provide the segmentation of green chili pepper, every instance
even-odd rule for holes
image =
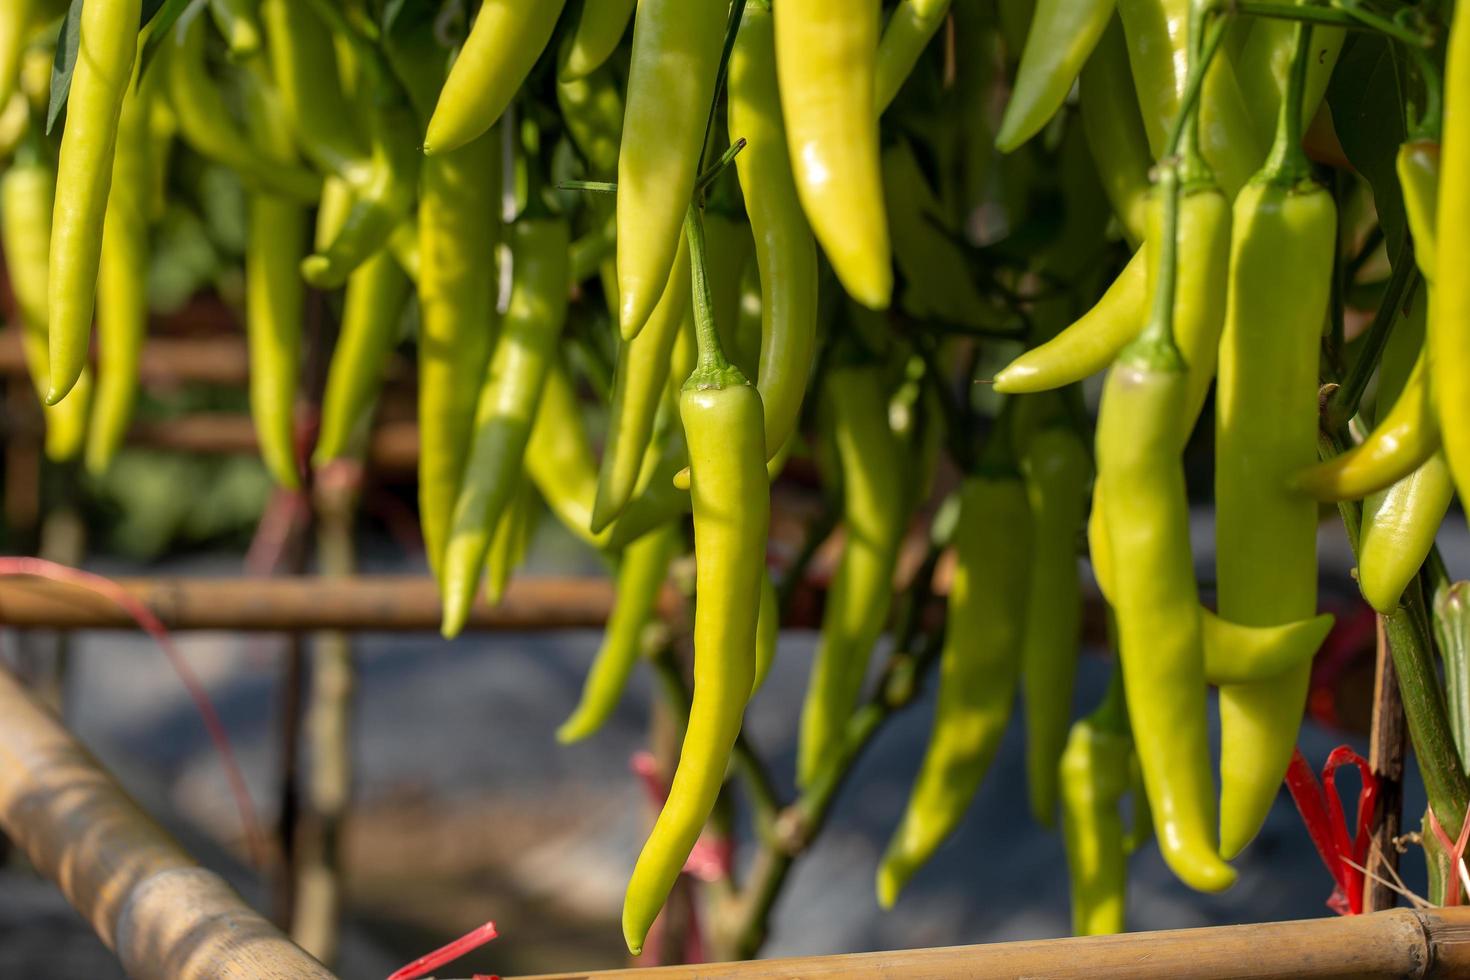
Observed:
[[[198,153],[239,173],[244,181],[260,190],[289,197],[309,205],[323,193],[322,180],[291,158],[279,159],[261,151],[233,122],[219,83],[208,74],[205,63],[205,33],[208,26],[203,18],[195,18],[179,36],[179,44],[165,47],[160,69],[166,73],[168,100],[184,140]]]
[[[1071,428],[1053,425],[1031,438],[1022,461],[1031,510],[1032,539],[1029,589],[1021,658],[1021,674],[1027,735],[1026,752],[1031,809],[1037,820],[1050,826],[1056,809],[1058,767],[1070,723],[1076,662],[1081,636],[1081,598],[1077,562],[1077,539],[1082,523],[1090,475],[1090,462],[1086,449]]]
[[[887,23],[879,40],[874,70],[877,112],[881,115],[893,101],[903,84],[912,72],[924,50],[942,25],[949,10],[950,0],[900,0]]]
[[[614,179],[617,174],[624,113],[624,101],[615,76],[611,69],[604,68],[576,78],[559,80],[556,88],[558,105],[570,136],[586,162],[591,176],[601,180]],[[591,199],[595,206],[603,209],[606,196],[598,195]],[[604,207],[611,213],[612,207]]]
[[[554,359],[548,370],[524,458],[525,472],[555,515],[565,527],[586,543],[598,548],[609,547],[609,533],[594,534],[590,531],[591,513],[597,482],[597,472],[574,388],[561,363]]]
[[[835,748],[859,697],[871,652],[884,628],[891,603],[896,562],[909,517],[907,502],[908,457],[889,426],[887,393],[881,368],[873,366],[842,366],[829,371],[826,391],[842,475],[844,540],[842,553],[828,591],[820,640],[801,717],[797,772],[798,785],[808,785]]]
[[[653,464],[639,480],[638,488],[633,497],[609,530],[608,547],[613,550],[620,550],[651,530],[691,512],[692,502],[688,490],[677,487],[674,481],[675,475],[685,470],[689,462],[687,448],[681,425],[674,418],[658,441],[658,450]]]
[[[1236,623],[1261,626],[1293,621],[1312,615],[1316,606],[1316,502],[1287,486],[1290,475],[1317,457],[1317,368],[1319,341],[1327,312],[1336,244],[1336,214],[1332,195],[1313,181],[1301,147],[1301,100],[1309,29],[1298,25],[1298,51],[1271,158],[1235,201],[1230,290],[1217,385],[1216,472],[1217,577],[1220,615]],[[1294,748],[1309,679],[1309,663],[1267,684],[1228,685],[1221,687],[1221,853],[1232,858],[1255,836],[1277,793]]]
[[[55,172],[45,159],[34,137],[23,143],[13,163],[0,174],[0,240],[4,250],[7,271],[21,323],[23,352],[38,398],[43,397],[49,383],[49,353],[47,339],[47,290],[51,224],[56,186]],[[43,405],[45,432],[43,451],[47,457],[60,463],[69,460],[81,451],[86,436],[92,389],[92,369],[85,367],[71,395],[54,406]]]
[[[560,54],[558,69],[558,83],[564,83],[585,78],[606,62],[623,38],[636,6],[636,0],[592,0],[583,3],[576,24]]]
[[[259,52],[263,43],[263,29],[259,20],[259,0],[209,0],[210,12],[218,28],[225,37],[231,58],[243,60]]]
[[[1260,18],[1254,23],[1233,61],[1237,68],[1235,73],[1258,138],[1264,146],[1270,143],[1274,131],[1282,98],[1287,86],[1294,46],[1293,22],[1283,19]],[[1312,32],[1306,80],[1303,92],[1303,119],[1310,119],[1320,106],[1346,36],[1343,29],[1319,25]]]
[[[486,560],[485,573],[486,598],[491,605],[498,605],[502,600],[515,571],[524,561],[535,530],[538,513],[538,500],[534,485],[522,475],[517,481],[512,497],[495,530]]]
[[[423,153],[430,155],[453,151],[485,133],[499,119],[549,41],[565,0],[487,0],[480,7],[469,35],[444,84],[423,141]]]
[[[650,318],[665,291],[679,248],[686,209],[693,192],[723,45],[727,4],[722,0],[643,0],[636,11],[618,175],[617,206],[617,272],[620,328],[624,339],[632,339]]]
[[[479,395],[472,442],[455,506],[444,562],[444,636],[457,636],[468,617],[493,533],[514,492],[549,365],[567,313],[566,265],[570,231],[564,221],[551,218],[522,219],[512,227],[512,290],[508,309]]]
[[[889,237],[883,203],[877,120],[872,99],[878,42],[879,0],[852,0],[843,4],[824,0],[782,0],[774,5],[775,43],[782,107],[798,194],[815,235],[847,292],[864,305],[877,310],[889,306],[892,289]]]
[[[601,728],[620,700],[629,676],[643,649],[645,629],[656,617],[658,603],[671,561],[682,545],[682,536],[672,524],[666,526],[633,542],[624,553],[617,573],[616,600],[605,630],[603,641],[588,673],[578,705],[555,734],[559,742],[568,743],[579,741],[593,734]]]
[[[670,373],[671,352],[690,303],[688,249],[681,243],[662,299],[636,337],[621,342],[614,377],[609,422],[592,517],[592,530],[599,531],[611,524],[632,496]]]
[[[78,19],[79,47],[71,82],[66,121],[61,140],[51,238],[48,290],[48,321],[50,382],[45,403],[55,405],[71,390],[87,363],[106,205],[113,174],[113,155],[123,98],[132,79],[141,11],[139,0],[85,0]]]
[[[430,569],[439,572],[473,430],[478,392],[485,373],[495,327],[495,248],[498,241],[501,185],[499,139],[494,131],[458,150],[427,160],[423,169],[418,213],[420,264],[417,289],[421,314],[418,357],[418,418],[420,430],[419,485],[420,517]]]
[[[1081,70],[1079,82],[1079,102],[1081,122],[1099,179],[1128,240],[1136,247],[1143,239],[1145,231],[1149,178],[1153,160],[1129,73],[1127,50],[1120,21],[1114,16]]]
[[[137,392],[139,359],[148,321],[149,214],[152,193],[153,141],[150,127],[152,86],[146,82],[130,87],[122,106],[113,165],[113,179],[106,210],[99,266],[97,318],[99,349],[94,405],[87,437],[85,465],[94,475],[106,472],[131,422]]]
[[[1106,935],[1125,931],[1127,841],[1120,811],[1121,798],[1129,791],[1134,752],[1127,719],[1121,674],[1115,671],[1103,703],[1091,714],[1072,725],[1059,761],[1061,824],[1071,886],[1072,930],[1074,935]]]
[[[779,599],[768,569],[761,578],[760,602],[757,617],[754,677],[751,694],[752,698],[762,688],[773,666],[779,642]]]
[[[721,355],[705,272],[705,250],[698,212],[690,207],[687,221],[700,361],[680,396],[680,414],[690,449],[697,593],[694,628],[694,687],[689,719],[669,795],[630,878],[623,909],[623,933],[631,953],[639,954],[649,928],[668,895],[716,802],[755,676],[757,618],[750,611],[759,608],[769,514],[769,494],[761,403],[756,389]]]
[[[1039,132],[1061,106],[1083,66],[1112,18],[1116,6],[1114,0],[1038,0],[1028,31],[1018,70],[996,140],[996,146],[1003,152],[1011,152]]]
[[[1409,226],[1414,242],[1415,259],[1426,280],[1434,281],[1437,255],[1437,211],[1439,196],[1441,150],[1439,142],[1428,139],[1409,140],[1400,146],[1396,159],[1396,171],[1399,179]]]
[[[1019,668],[1030,582],[1027,567],[1031,553],[1031,517],[1024,483],[1016,473],[994,472],[969,477],[961,487],[960,510],[953,541],[955,562],[947,603],[948,615],[940,663],[939,694],[929,744],[902,820],[887,849],[877,874],[878,901],[885,909],[893,905],[901,889],[958,824],[993,759],[1009,719]]]
[[[1470,498],[1470,428],[1463,423],[1470,414],[1470,280],[1457,272],[1437,278],[1430,302],[1428,337],[1431,379],[1430,389],[1441,425],[1445,453],[1462,503]],[[1470,87],[1470,17],[1457,9],[1450,31],[1443,89],[1445,98],[1441,152],[1442,161],[1436,212],[1436,252],[1457,259],[1470,254],[1470,146],[1470,108],[1465,104]]]
[[[408,296],[409,282],[388,251],[383,250],[355,270],[349,277],[338,339],[332,354],[322,398],[319,433],[312,460],[318,468],[338,458],[359,454],[381,383],[385,362],[398,336],[402,313]]]
[[[9,0],[0,14],[0,108],[8,105],[19,79],[24,51],[27,43],[36,32],[49,21],[60,15],[65,8],[58,0]]]
[[[354,189],[367,185],[371,168],[368,148],[357,128],[357,114],[343,91],[338,53],[331,34],[316,13],[310,0],[260,0],[260,14],[269,42],[273,75],[286,115],[305,155],[321,172],[341,177]]]

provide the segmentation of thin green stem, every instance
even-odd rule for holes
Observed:
[[[685,228],[690,255],[693,306],[698,354],[697,366],[691,382],[698,378],[700,383],[745,383],[742,375],[738,382],[732,377],[741,373],[730,364],[723,351],[714,318],[712,297],[708,274],[707,246],[700,208],[691,202],[686,215]]]
[[[1310,45],[1311,23],[1297,20],[1294,30],[1294,49],[1287,87],[1281,102],[1274,143],[1263,171],[1264,178],[1276,184],[1287,185],[1296,183],[1310,176],[1310,163],[1302,147],[1303,127],[1303,96]]]
[[[1426,49],[1432,46],[1432,40],[1375,13],[1354,0],[1336,0],[1331,6],[1366,28],[1380,33],[1404,43],[1412,48]]]
[[[1223,17],[1216,20],[1205,34],[1197,56],[1191,59],[1190,71],[1180,101],[1179,108],[1168,134],[1164,151],[1165,158],[1178,156],[1185,137],[1197,115],[1197,107],[1205,76],[1211,63],[1223,40],[1228,21]],[[1197,12],[1197,18],[1202,22],[1209,12],[1208,8],[1200,7]]]
[[[1327,402],[1324,423],[1334,431],[1342,427],[1358,412],[1362,399],[1405,303],[1411,300],[1418,283],[1419,276],[1414,258],[1412,239],[1406,236],[1392,264],[1392,274],[1371,326],[1362,343],[1362,347],[1347,376]]]
[[[1362,11],[1347,9],[1344,5],[1336,4],[1330,7],[1301,5],[1267,2],[1263,0],[1226,0],[1218,5],[1218,9],[1239,15],[1311,23],[1357,31],[1382,33],[1411,46],[1420,47],[1431,47],[1430,38],[1388,22],[1372,23],[1362,16]]]
[[[617,190],[617,184],[613,182],[577,180],[564,180],[557,185],[560,190],[576,190],[600,193],[615,194]]]
[[[700,174],[696,182],[695,199],[700,200],[706,190],[734,160],[737,155],[747,146],[746,138],[741,137],[727,148],[716,163]]]
[[[706,127],[697,171],[702,172],[713,132],[722,90],[725,84],[729,62],[747,0],[734,0],[731,6],[712,99],[707,118]]]

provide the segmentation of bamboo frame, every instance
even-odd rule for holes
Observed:
[[[334,976],[251,909],[220,877],[194,863],[158,825],[139,808],[79,743],[9,672],[0,668],[0,827],[26,854],[37,870],[56,884],[118,958],[129,977],[179,980],[284,977],[300,980],[330,980]]]
[[[1232,980],[1245,977],[1309,980],[1414,978],[1418,980],[1470,976],[1470,907],[1416,911],[1397,909],[1360,916],[1062,939],[784,959],[538,975],[517,980],[714,980],[725,978],[751,980],[870,976],[888,979],[1048,977],[1099,980]]]

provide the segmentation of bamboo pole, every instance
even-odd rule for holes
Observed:
[[[406,632],[438,630],[441,604],[433,579],[423,576],[387,576],[268,578],[122,578],[117,583],[146,604],[170,630],[217,630],[265,632],[332,630]],[[612,582],[604,578],[518,578],[512,581],[500,605],[492,607],[478,597],[469,621],[469,629],[525,631],[602,627],[615,599]],[[73,585],[34,578],[0,578],[0,622],[11,627],[47,627],[63,629],[133,629],[132,619],[107,599]],[[673,608],[679,601],[671,589],[664,600]]]
[[[331,974],[256,913],[217,875],[197,865],[140,809],[57,720],[30,695],[8,671],[0,670],[0,828],[24,851],[38,872],[52,880],[118,957],[130,977],[192,980],[210,978],[331,980]]]
[[[131,427],[127,435],[129,444],[140,447],[193,454],[228,455],[254,455],[259,448],[254,426],[248,417],[232,413],[211,412],[187,415],[153,422],[140,420]],[[410,473],[418,463],[418,436],[416,423],[400,421],[380,424],[372,433],[367,450],[367,460],[375,472]]]
[[[1281,978],[1285,980],[1320,980],[1384,978],[1444,978],[1470,976],[1470,908],[1449,908],[1424,911],[1398,909],[1360,916],[984,945],[610,971],[545,974],[518,980],[721,980],[792,980],[831,977],[882,977],[886,980],[944,978],[1085,978],[1089,980],[1233,980],[1237,978]]]
[[[138,369],[140,378],[146,385],[163,386],[190,382],[241,387],[248,381],[248,362],[244,337],[238,333],[205,337],[150,337],[142,348]],[[23,378],[28,374],[19,329],[0,329],[0,375]]]

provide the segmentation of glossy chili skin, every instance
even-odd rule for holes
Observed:
[[[1318,349],[1329,300],[1337,233],[1336,212],[1331,194],[1312,180],[1289,112],[1284,110],[1270,161],[1234,201],[1230,289],[1216,392],[1216,562],[1219,611],[1223,618],[1251,627],[1303,620],[1316,612],[1316,502],[1289,486],[1291,475],[1317,457]],[[1221,853],[1233,858],[1254,838],[1276,796],[1296,742],[1310,674],[1309,662],[1271,682],[1221,687]]]
[[[425,160],[418,212],[420,267],[417,283],[420,318],[418,354],[419,490],[420,519],[430,568],[438,575],[471,439],[477,398],[495,331],[495,249],[500,237],[499,223],[501,186],[499,141],[494,131],[456,151]]]
[[[569,743],[582,740],[600,729],[619,702],[633,668],[642,653],[645,628],[655,619],[658,602],[672,559],[682,546],[682,535],[676,526],[668,524],[632,543],[622,555],[616,578],[616,600],[599,649],[589,670],[577,705],[570,717],[556,731],[558,742]]]
[[[331,356],[322,400],[318,439],[313,455],[313,465],[321,466],[337,458],[360,455],[381,383],[387,358],[399,334],[404,307],[409,295],[410,282],[390,253],[385,249],[356,269],[348,279],[339,334]]]
[[[1428,337],[1431,371],[1430,387],[1443,434],[1444,450],[1461,501],[1470,500],[1470,426],[1463,424],[1470,415],[1470,282],[1465,275],[1447,273],[1436,278],[1430,305]],[[1444,80],[1444,110],[1442,124],[1440,177],[1436,213],[1436,254],[1457,258],[1470,254],[1470,125],[1470,24],[1470,18],[1458,10],[1450,30]]]
[[[1144,239],[1150,171],[1153,161],[1137,100],[1133,93],[1126,46],[1120,21],[1113,17],[1081,70],[1078,84],[1080,117],[1097,175],[1128,240],[1136,247]]]
[[[48,289],[48,330],[50,354],[50,381],[45,403],[56,404],[70,391],[87,363],[106,205],[113,174],[113,157],[123,99],[133,75],[141,10],[139,0],[88,0],[81,7],[79,22],[79,49],[71,83],[65,127],[62,133],[52,224]]]
[[[1127,723],[1122,684],[1115,679],[1102,706],[1070,727],[1059,763],[1061,826],[1070,882],[1073,935],[1111,935],[1125,930],[1125,919],[1128,843],[1120,809],[1121,799],[1130,790],[1133,747]],[[1142,800],[1135,800],[1135,807],[1145,806]]]
[[[727,5],[723,0],[643,0],[636,9],[622,146],[618,166],[617,215],[617,270],[620,330],[626,340],[635,336],[652,314],[666,288],[681,239],[685,213],[693,191],[723,45]]]
[[[996,139],[996,146],[1003,152],[1010,152],[1039,132],[1061,106],[1078,75],[1113,16],[1116,4],[1110,0],[1037,0],[1017,73]]]
[[[900,546],[909,518],[907,494],[908,461],[904,448],[889,426],[887,388],[879,366],[840,366],[829,372],[826,391],[842,478],[844,545],[827,594],[819,643],[801,716],[797,766],[797,784],[808,785],[836,746],[859,697],[871,653],[886,623],[893,593],[893,579]]]
[[[564,83],[586,77],[606,62],[623,38],[636,6],[636,0],[602,0],[583,4],[577,23],[560,55],[558,67],[558,81]]]
[[[466,40],[445,81],[423,139],[423,153],[431,155],[451,151],[484,134],[499,119],[550,40],[565,0],[489,0],[481,5]]]
[[[1077,542],[1082,526],[1091,473],[1091,463],[1085,446],[1069,426],[1051,425],[1032,437],[1021,461],[1031,512],[1030,588],[1028,592],[1021,660],[1021,677],[1026,727],[1027,781],[1032,814],[1041,823],[1051,825],[1056,810],[1058,767],[1070,724],[1076,663],[1081,639],[1081,602]]]
[[[770,507],[759,393],[736,372],[718,378],[696,373],[681,395],[680,412],[690,449],[697,593],[694,627],[694,684],[690,715],[669,795],[635,866],[624,901],[622,927],[629,950],[636,955],[707,820],[718,795],[754,681],[757,620],[750,612],[759,608]]]
[[[1026,623],[1027,594],[1032,581],[1026,570],[1031,553],[1032,523],[1025,485],[1017,472],[998,471],[969,477],[961,487],[960,512],[953,539],[955,564],[948,597],[945,638],[940,657],[939,693],[930,739],[903,818],[885,853],[877,874],[878,903],[889,908],[913,873],[927,861],[960,821],[993,759],[1008,722],[1020,667],[1019,651]]]
[[[479,396],[471,445],[456,500],[443,566],[444,620],[442,630],[446,637],[456,636],[467,620],[494,531],[515,490],[544,383],[567,312],[566,266],[569,231],[565,221],[555,218],[522,218],[512,227],[512,293]]]
[[[85,466],[93,475],[107,471],[131,423],[137,392],[139,359],[148,323],[149,220],[153,187],[153,142],[150,119],[154,86],[147,81],[130,87],[122,105],[113,164],[113,179],[106,210],[100,258],[96,318],[99,341],[97,380],[85,453]]]
[[[798,194],[813,231],[848,294],[874,310],[888,307],[893,286],[887,221],[883,206],[878,130],[873,101],[879,6],[877,0],[852,0],[838,4],[829,0],[785,0],[774,5],[776,52],[782,108]]]
[[[942,25],[949,10],[950,0],[900,0],[884,28],[879,41],[874,71],[877,112],[881,114],[891,103],[913,70],[924,50]]]

